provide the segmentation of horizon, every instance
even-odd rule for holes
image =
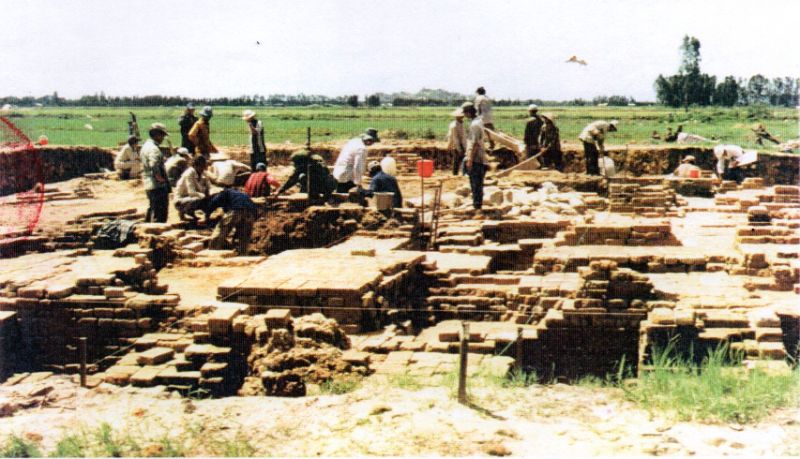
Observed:
[[[78,6],[53,0],[36,0],[19,4],[5,0],[8,18],[0,35],[5,48],[0,87],[19,98],[57,93],[71,99],[103,92],[112,96],[175,95],[195,99],[279,94],[340,96],[408,92],[415,88],[441,88],[470,96],[482,84],[493,99],[564,101],[618,95],[649,102],[656,100],[653,82],[658,75],[676,74],[680,61],[679,46],[684,35],[696,36],[701,42],[701,70],[720,79],[728,75],[746,79],[758,73],[770,78],[800,75],[800,61],[788,58],[783,43],[791,43],[795,17],[800,16],[800,3],[787,0],[769,2],[771,8],[739,0],[695,3],[685,0],[644,4],[633,0],[609,2],[578,1],[554,5],[541,1],[511,0],[494,4],[449,0],[431,3],[420,0],[371,2],[364,0],[277,2],[237,1],[222,5],[208,0],[160,2],[145,0],[132,5],[90,0]],[[572,54],[588,62],[588,66],[565,62]],[[192,28],[180,26],[190,19]]]

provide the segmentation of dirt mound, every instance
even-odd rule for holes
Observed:
[[[279,328],[271,330],[269,339],[264,346],[254,347],[247,360],[252,377],[247,377],[239,395],[304,396],[306,392],[306,383],[322,383],[331,379],[338,374],[347,373],[366,374],[368,368],[354,366],[342,358],[342,351],[350,348],[350,340],[334,320],[327,318],[321,314],[317,313],[295,319],[289,328]]]
[[[280,207],[261,218],[254,224],[250,249],[251,254],[274,254],[291,249],[324,247],[350,235],[360,229],[374,230],[384,227],[390,220],[376,210],[355,206],[344,205],[339,207],[312,206],[302,212],[288,212],[285,207]]]

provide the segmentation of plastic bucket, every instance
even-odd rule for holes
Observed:
[[[379,211],[393,209],[393,200],[394,192],[374,192],[375,209]]]
[[[429,160],[417,160],[417,168],[418,176],[425,178],[432,176],[434,168],[433,161]]]
[[[692,178],[699,178],[700,176],[700,171],[696,169],[694,169],[689,171],[689,177]]]

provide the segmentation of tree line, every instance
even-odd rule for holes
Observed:
[[[711,105],[725,106],[746,105],[766,105],[792,107],[799,105],[798,94],[800,90],[800,79],[791,76],[770,78],[757,74],[746,79],[729,76],[718,82],[715,76],[700,72],[700,41],[695,37],[684,36],[681,46],[681,64],[676,74],[667,76],[659,75],[654,82],[658,103],[673,107],[688,107],[692,105],[706,106]]]

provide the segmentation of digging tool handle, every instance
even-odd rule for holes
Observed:
[[[467,395],[466,388],[467,380],[468,348],[469,324],[465,322],[462,322],[462,331],[460,339],[459,365],[458,386],[458,401],[463,404],[467,403]]]
[[[515,369],[518,373],[522,371],[523,349],[523,328],[518,326],[517,330],[517,334],[515,346],[515,361],[514,363]]]

